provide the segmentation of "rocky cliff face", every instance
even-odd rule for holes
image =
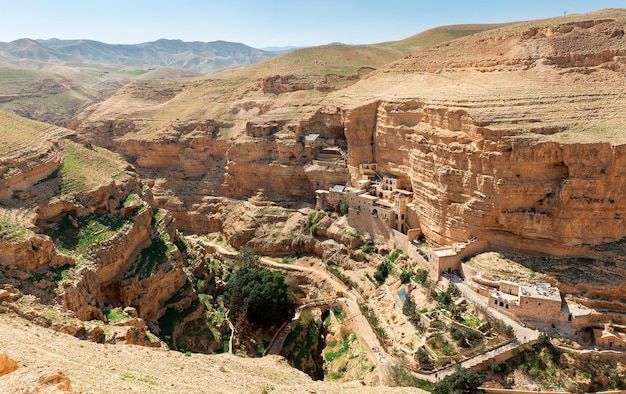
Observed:
[[[143,185],[132,167],[115,154],[91,144],[85,146],[65,138],[73,133],[69,130],[49,126],[0,112],[0,123],[3,127],[0,136],[0,182],[4,186],[0,195],[0,274],[4,283],[14,285],[22,294],[35,296],[46,305],[60,305],[82,321],[94,319],[106,320],[103,312],[113,307],[132,307],[136,314],[153,325],[167,311],[167,303],[190,279],[183,267],[190,255],[180,250],[177,245],[186,248],[174,224],[174,219],[167,210],[153,209],[154,200],[150,189]],[[137,325],[129,325],[120,336],[130,343],[146,344],[145,323]],[[188,293],[191,300],[197,297],[192,288]],[[81,329],[73,333],[79,337]]]
[[[321,98],[306,98],[296,76],[273,76],[232,86],[236,94],[222,112],[211,111],[212,121],[174,121],[159,133],[136,113],[128,117],[107,115],[104,105],[75,125],[80,133],[120,152],[136,166],[144,178],[153,179],[156,205],[169,209],[187,231],[210,231],[220,230],[220,203],[203,196],[247,197],[262,188],[269,199],[312,202],[314,190],[354,179],[359,163],[378,162],[379,173],[397,175],[403,188],[412,189],[414,209],[426,238],[443,245],[476,237],[490,241],[494,246],[566,255],[578,253],[581,247],[620,239],[626,235],[624,221],[626,205],[618,196],[622,183],[623,120],[624,62],[620,54],[626,47],[623,11],[607,10],[596,14],[513,25],[424,49],[387,66]],[[322,140],[345,150],[339,166],[320,159],[319,150],[303,142],[307,134],[319,134]],[[200,86],[219,86],[220,80],[172,89],[171,102],[179,105],[188,97],[198,98]],[[223,90],[208,96],[220,102],[229,102]],[[103,121],[109,125],[107,131],[95,132]],[[144,88],[134,99],[151,96]]]

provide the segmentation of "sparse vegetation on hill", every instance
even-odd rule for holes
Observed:
[[[422,48],[428,47],[448,41],[489,30],[500,28],[508,24],[471,24],[469,25],[454,25],[438,27],[422,32],[410,37],[397,41],[374,44],[377,46],[395,49],[399,50],[405,53],[410,53]]]
[[[444,292],[429,278],[438,263],[451,263],[455,250],[470,255],[486,245],[521,253],[481,253],[463,263],[487,284],[498,279],[557,282],[568,298],[598,309],[588,317],[595,324],[599,315],[623,321],[623,249],[625,206],[620,191],[625,189],[623,87],[626,11],[610,10],[588,15],[498,26],[459,26],[436,29],[397,43],[361,47],[332,45],[289,52],[258,65],[190,79],[153,79],[179,76],[179,70],[150,70],[139,67],[106,70],[96,66],[79,73],[81,80],[102,83],[101,98],[124,82],[136,78],[103,103],[90,107],[71,122],[76,132],[0,113],[0,277],[7,286],[0,290],[0,320],[10,310],[37,324],[97,342],[124,342],[154,346],[163,342],[195,362],[197,353],[227,352],[257,357],[281,347],[291,364],[316,377],[339,381],[357,378],[367,385],[384,382],[430,388],[402,367],[443,374],[448,367],[503,345],[518,346],[512,337],[522,331],[462,297],[452,283]],[[502,385],[521,377],[539,385],[581,390],[623,387],[623,364],[596,358],[552,347],[543,336],[538,345],[514,355],[516,365],[498,364],[484,374]],[[393,200],[377,201],[372,193],[362,205],[350,206],[360,192],[349,189],[349,200],[337,200],[339,185],[356,183],[360,164],[377,164],[369,183],[392,177],[406,189]],[[480,380],[473,371],[460,370],[438,383],[434,392],[474,391]],[[296,297],[306,305],[290,337],[283,331],[272,344],[277,329],[294,317]],[[130,371],[121,378],[161,388],[162,377]],[[49,90],[72,95],[73,83],[46,76]],[[7,80],[43,83],[39,75],[7,71]],[[321,204],[325,193],[332,208],[322,211],[311,209],[317,191]],[[73,105],[94,92],[88,89],[69,102]],[[409,240],[421,231],[419,250]],[[390,190],[372,189],[380,199]],[[578,336],[590,344],[589,332]]]

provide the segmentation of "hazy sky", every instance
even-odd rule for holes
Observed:
[[[591,11],[603,8],[626,8],[626,0],[403,0],[197,0],[99,0],[0,0],[0,41],[6,42],[21,38],[46,39],[50,38],[71,39],[85,38],[116,44],[130,44],[156,40],[162,38],[190,41],[209,41],[222,40],[243,43],[257,48],[271,46],[308,46],[339,42],[351,44],[362,44],[402,39],[430,28],[449,24],[506,22],[544,18]]]

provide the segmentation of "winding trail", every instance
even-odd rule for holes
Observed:
[[[268,258],[262,257],[260,261],[262,265],[267,267],[285,271],[290,271],[305,272],[324,280],[332,287],[334,291],[344,296],[338,298],[339,303],[347,312],[346,317],[346,321],[350,321],[361,345],[368,353],[379,369],[379,375],[381,379],[385,378],[388,367],[397,363],[397,360],[383,350],[380,343],[368,321],[359,308],[359,301],[364,301],[360,295],[352,289],[348,289],[346,285],[326,270],[315,267],[297,265],[295,264],[289,265],[277,263]]]
[[[387,381],[390,367],[403,364],[383,349],[371,326],[359,308],[359,302],[364,302],[363,298],[357,291],[349,288],[332,274],[322,268],[292,264],[284,264],[278,263],[266,257],[260,257],[260,265],[282,271],[303,272],[327,282],[340,297],[334,299],[333,303],[341,305],[347,313],[346,321],[350,321],[361,345],[367,352],[376,365],[379,377],[383,383]],[[467,300],[485,308],[494,316],[502,320],[513,328],[516,339],[485,353],[463,361],[460,365],[465,368],[470,368],[488,361],[506,352],[524,345],[536,343],[539,335],[538,331],[523,326],[512,319],[489,307],[483,299],[466,285],[462,279],[456,277],[451,280]],[[278,354],[287,336],[295,326],[301,310],[315,303],[315,301],[297,308],[296,316],[287,324],[283,325],[275,337],[267,352],[269,354]],[[458,368],[458,363],[429,374],[411,372],[415,377],[434,383],[449,375],[453,374]],[[212,243],[208,243],[219,253],[229,257],[236,257],[239,253],[226,250],[222,246]]]

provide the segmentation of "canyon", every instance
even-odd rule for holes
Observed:
[[[298,264],[345,275],[346,291],[296,270],[267,265],[285,272],[301,300],[344,297],[349,290],[354,304],[380,298],[381,325],[399,339],[407,334],[389,321],[396,299],[377,288],[371,276],[393,251],[388,234],[360,232],[337,213],[314,213],[316,191],[339,185],[357,186],[362,164],[376,164],[376,177],[392,177],[409,195],[408,222],[432,248],[479,240],[485,251],[498,251],[539,273],[586,308],[595,308],[619,323],[626,321],[623,295],[626,260],[622,244],[626,236],[625,163],[626,47],[624,10],[612,9],[551,19],[492,26],[454,40],[434,43],[406,54],[388,45],[361,46],[329,45],[290,52],[248,67],[190,78],[136,80],[63,122],[67,128],[31,121],[0,110],[0,238],[0,274],[3,286],[3,312],[75,337],[109,345],[119,342],[198,353],[224,352],[231,331],[220,296],[237,261],[235,250],[244,248],[282,263],[294,258]],[[347,373],[368,386],[388,384],[382,363],[373,363],[372,369]],[[274,333],[259,331],[250,343],[239,337],[249,356]],[[352,390],[350,383],[322,386],[302,378],[303,386],[332,391]],[[326,328],[337,341],[351,339],[341,324]],[[357,332],[362,349],[353,344],[350,351],[376,359]],[[396,272],[415,269],[407,256],[400,258]],[[206,366],[210,361],[194,354],[191,360]],[[289,392],[293,387],[282,379],[276,386]],[[245,368],[225,357],[231,368]],[[329,321],[337,324],[338,310]]]

